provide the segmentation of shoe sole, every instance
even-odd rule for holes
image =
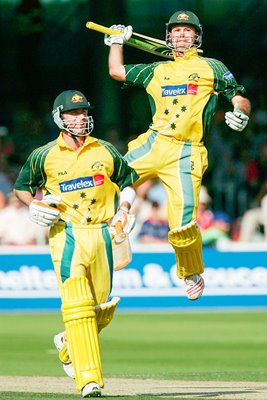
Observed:
[[[84,396],[82,395],[83,398],[100,397],[101,397],[101,391],[99,389],[95,389],[97,390],[94,390]]]

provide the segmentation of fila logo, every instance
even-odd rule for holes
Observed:
[[[193,95],[197,95],[198,87],[198,85],[194,84],[181,84],[183,85],[164,86],[160,87],[162,88],[162,97],[173,96],[177,96],[190,94]]]
[[[62,193],[70,192],[78,190],[86,189],[96,187],[94,186],[99,186],[104,184],[104,176],[102,175],[95,175],[93,176],[83,177],[63,182],[59,183],[60,189]]]

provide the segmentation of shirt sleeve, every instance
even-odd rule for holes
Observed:
[[[151,80],[154,74],[154,70],[157,66],[160,63],[155,63],[151,64],[133,64],[125,65],[126,77],[125,82],[123,86],[123,88],[128,88],[134,86],[144,87],[146,88]]]
[[[208,64],[210,65],[213,70],[214,74],[214,89],[227,98],[229,102],[235,95],[239,94],[246,97],[246,91],[243,85],[238,84],[234,76],[225,65],[221,62],[217,60],[213,59],[207,59]]]
[[[18,176],[14,185],[14,188],[18,190],[28,191],[34,196],[38,188],[43,186],[46,180],[44,170],[42,167],[43,163],[39,161],[43,160],[39,156],[38,158],[39,149],[35,149],[29,156],[27,160],[21,170]]]

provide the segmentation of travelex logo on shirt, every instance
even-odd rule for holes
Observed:
[[[190,94],[193,95],[197,95],[198,87],[198,85],[194,84],[182,84],[180,85],[164,86],[160,87],[162,88],[162,97],[173,96],[177,96]]]
[[[98,174],[98,175],[83,177],[63,182],[59,183],[60,189],[62,193],[70,192],[78,190],[86,189],[105,184],[104,183],[104,176]]]

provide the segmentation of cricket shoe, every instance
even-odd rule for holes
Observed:
[[[86,384],[81,391],[81,395],[83,398],[96,397],[100,397],[101,395],[101,390],[100,385],[95,382],[91,382],[91,383]]]
[[[201,275],[197,274],[194,274],[189,276],[184,279],[186,285],[188,286],[186,290],[186,294],[189,300],[196,300],[201,297],[202,294],[204,289],[204,280]]]
[[[57,349],[60,354],[59,355],[60,360],[62,363],[63,368],[65,372],[70,378],[75,379],[75,377],[73,365],[70,359],[68,354],[66,345],[64,342],[64,332],[62,332],[54,336],[54,343]],[[63,356],[65,358],[64,363],[62,360]]]

